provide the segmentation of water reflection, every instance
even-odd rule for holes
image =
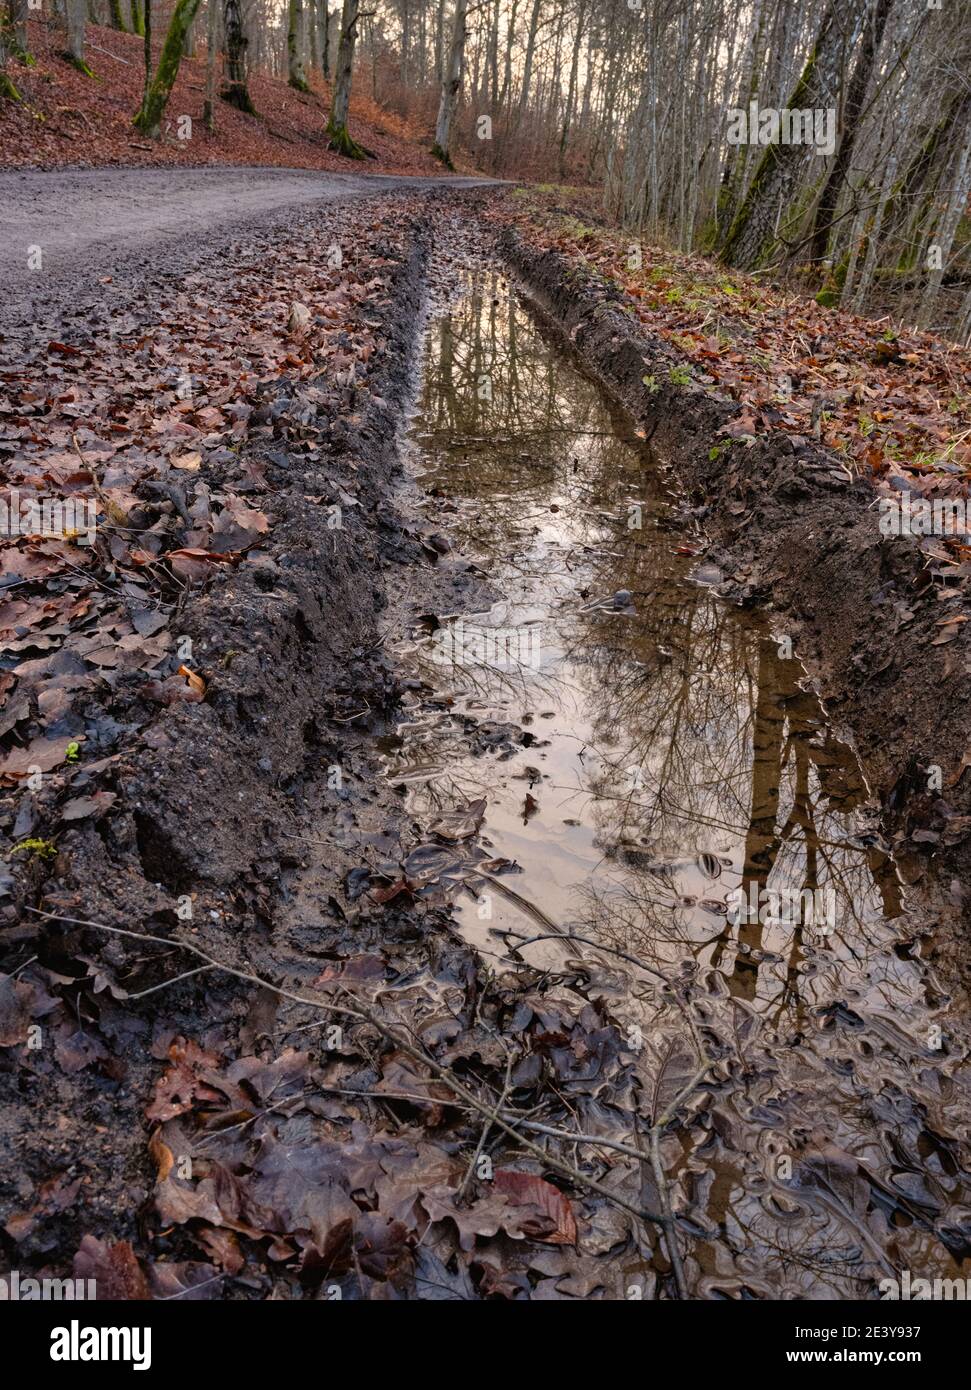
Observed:
[[[690,538],[673,514],[641,446],[590,383],[541,334],[501,277],[484,273],[431,329],[415,442],[428,511],[452,527],[456,548],[477,560],[503,597],[489,612],[461,620],[501,640],[477,647],[425,633],[405,652],[434,692],[416,698],[387,774],[408,784],[411,809],[419,821],[485,796],[484,845],[522,870],[455,902],[465,932],[498,962],[511,944],[539,933],[530,903],[559,928],[607,944],[649,968],[632,972],[615,953],[582,952],[591,994],[647,1033],[671,1027],[670,1011],[649,967],[690,976],[711,1043],[732,1058],[729,1077],[665,1153],[679,1206],[694,1225],[695,1288],[709,1294],[814,1297],[874,1296],[877,1280],[901,1270],[954,1277],[969,1249],[966,1047],[911,945],[898,878],[875,830],[857,764],[831,729],[788,648],[691,578]],[[775,899],[804,889],[830,909],[822,922],[773,910]],[[522,951],[533,964],[555,965],[578,956],[576,947],[543,940]],[[529,632],[528,649],[540,659],[516,661],[516,633]],[[740,897],[755,910],[732,913]]]

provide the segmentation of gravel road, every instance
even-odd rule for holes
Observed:
[[[131,258],[161,260],[172,269],[171,248],[198,245],[207,233],[225,231],[308,204],[371,196],[396,188],[475,187],[492,181],[470,178],[434,178],[347,174],[252,167],[182,169],[126,169],[0,172],[0,284],[9,307],[22,308],[23,298],[56,290],[58,281],[114,272]],[[31,247],[42,248],[41,269],[30,269]]]

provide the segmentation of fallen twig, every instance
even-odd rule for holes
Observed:
[[[322,1009],[369,1023],[405,1055],[425,1067],[468,1106],[490,1121],[548,1167],[567,1178],[577,1186],[585,1188],[627,1211],[638,1219],[668,1229],[674,1218],[629,1202],[580,1170],[527,1139],[493,1107],[482,1101],[465,1087],[450,1071],[390,1027],[344,986],[340,992],[355,1001],[356,1009],[330,1002],[313,999],[295,992],[257,975],[225,964],[192,943],[114,926],[29,907],[28,911],[52,921],[61,921],[139,941],[149,941],[169,947],[177,945],[230,976],[269,990],[288,1000],[311,1008]]]

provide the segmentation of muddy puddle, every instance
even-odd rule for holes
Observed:
[[[699,539],[665,493],[645,446],[598,389],[542,330],[500,273],[482,269],[428,326],[423,375],[410,442],[422,516],[442,536],[442,565],[474,561],[498,598],[485,612],[430,615],[395,652],[416,679],[413,700],[385,753],[388,780],[406,788],[406,807],[420,825],[438,824],[441,866],[428,846],[430,874],[472,855],[478,872],[457,871],[450,896],[461,931],[498,975],[524,961],[620,1020],[640,1061],[646,1120],[656,1119],[672,1068],[688,1075],[702,1046],[714,1065],[660,1150],[694,1297],[879,1298],[883,1280],[963,1278],[971,1248],[968,1130],[971,1102],[965,1028],[920,957],[910,914],[915,905],[881,839],[856,759],[829,723],[784,635],[723,602],[711,588],[721,576],[695,554]]]

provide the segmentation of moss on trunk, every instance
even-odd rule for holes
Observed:
[[[179,0],[173,13],[154,77],[146,92],[141,106],[133,121],[136,128],[153,138],[157,138],[166,106],[177,77],[183,52],[186,34],[199,7],[200,0]]]
[[[325,131],[330,149],[348,158],[362,160],[367,157],[367,152],[350,135],[346,125],[339,125],[331,121],[327,126]]]
[[[96,79],[96,75],[90,68],[84,60],[78,58],[66,50],[62,56],[77,70],[86,76],[91,78]]]

